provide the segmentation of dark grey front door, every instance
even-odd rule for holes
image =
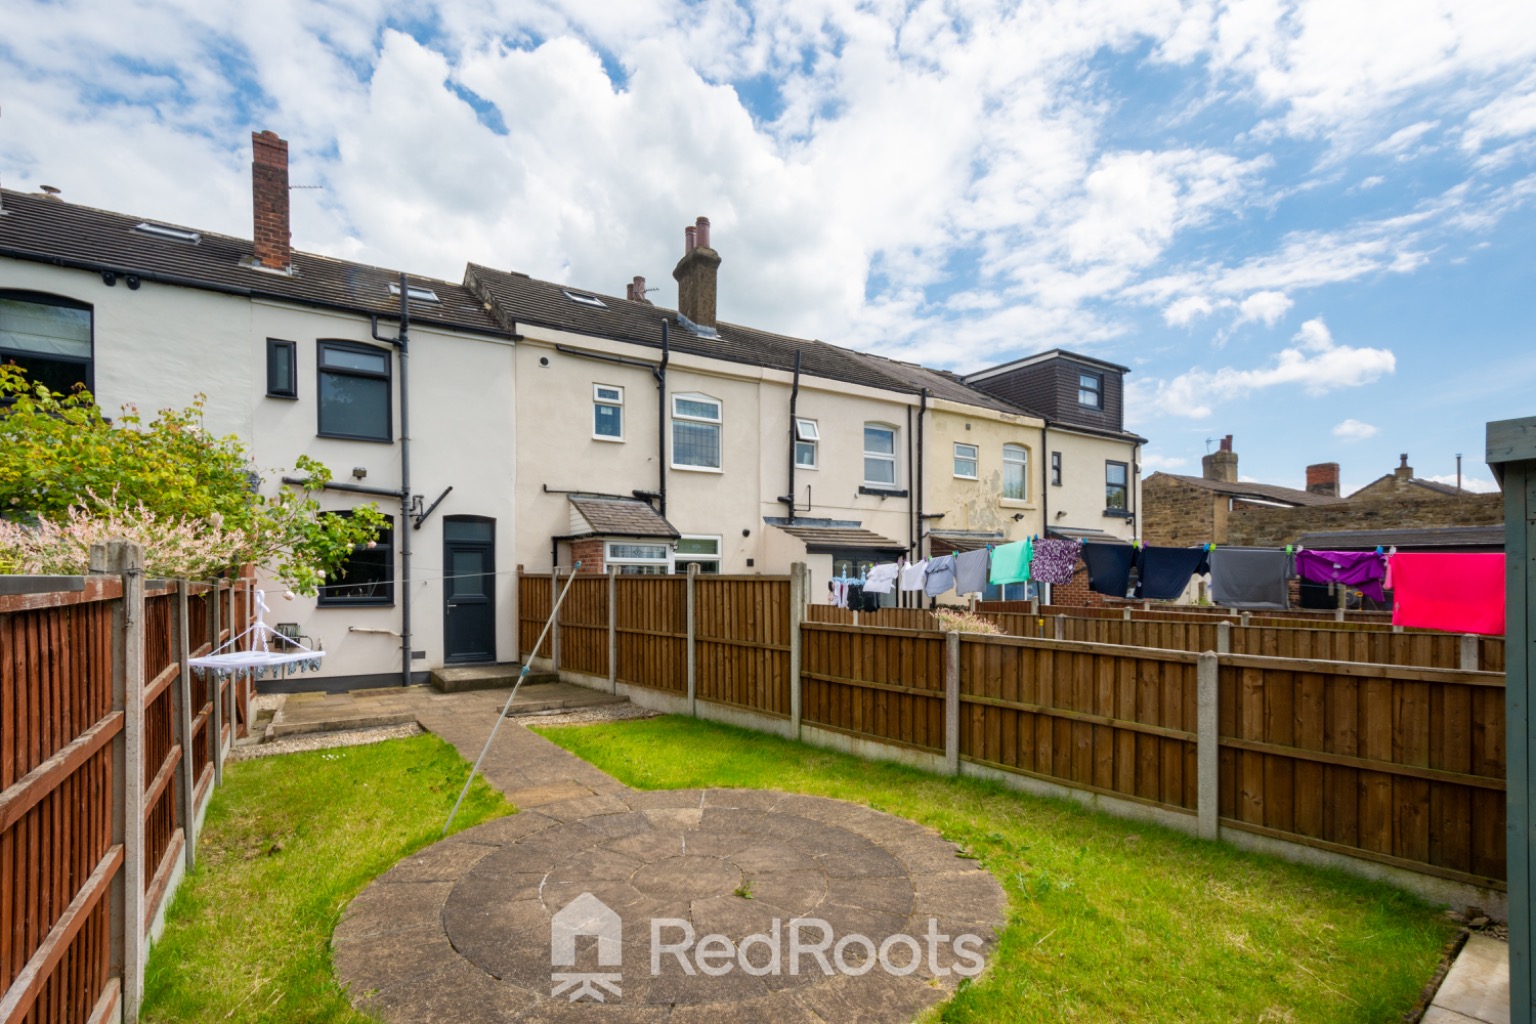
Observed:
[[[445,662],[495,661],[495,581],[494,520],[482,517],[452,516],[444,519]]]

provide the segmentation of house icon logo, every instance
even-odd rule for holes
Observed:
[[[552,917],[551,926],[552,997],[564,995],[572,1002],[588,997],[597,1002],[605,1002],[605,991],[619,997],[622,975],[619,971],[607,972],[563,971],[559,968],[575,968],[578,964],[577,937],[589,936],[597,939],[597,967],[619,968],[622,964],[622,922],[618,914],[590,893],[581,893]]]

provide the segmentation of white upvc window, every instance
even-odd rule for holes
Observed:
[[[719,574],[721,562],[721,537],[717,535],[682,535],[674,546],[674,573],[686,574],[690,564],[698,564],[700,574]]]
[[[814,470],[818,468],[818,456],[819,428],[816,420],[796,417],[795,422],[795,463],[798,468]]]
[[[672,404],[672,452],[671,461],[674,468],[719,470],[721,466],[721,442],[722,406],[719,400],[700,394],[673,395]]]
[[[593,439],[608,441],[623,441],[623,414],[624,392],[622,387],[602,384],[593,384]]]
[[[1021,445],[1005,444],[1003,448],[1003,464],[1002,497],[1006,499],[1027,500],[1028,494],[1028,450]]]
[[[605,566],[613,567],[621,574],[667,575],[671,570],[671,545],[665,542],[656,542],[632,540],[610,541],[605,543]]]
[[[973,444],[954,443],[953,475],[958,478],[975,480],[978,476],[978,446]]]
[[[864,480],[867,485],[890,487],[895,485],[897,477],[896,468],[896,428],[889,425],[877,423],[865,423],[864,428]]]

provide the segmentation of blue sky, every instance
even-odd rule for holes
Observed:
[[[1524,1],[1091,0],[1008,4],[949,2],[479,0],[212,5],[191,0],[8,0],[0,49],[0,181],[12,189],[56,185],[67,200],[249,237],[249,132],[271,128],[292,144],[294,192],[293,232],[300,248],[456,280],[469,259],[612,294],[641,273],[669,306],[684,224],[708,214],[721,256],[721,317],[965,371],[1057,346],[1130,365],[1129,424],[1149,438],[1146,471],[1194,472],[1213,439],[1233,433],[1242,476],[1300,487],[1306,463],[1338,460],[1347,490],[1389,471],[1405,451],[1419,475],[1451,480],[1459,451],[1471,486],[1492,486],[1482,455],[1486,420],[1536,414],[1536,254],[1536,6]]]

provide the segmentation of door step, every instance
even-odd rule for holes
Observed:
[[[520,663],[505,663],[493,665],[447,666],[433,669],[430,676],[431,685],[441,693],[455,693],[493,689],[509,689],[516,684],[522,668]],[[555,683],[560,680],[555,672],[532,670],[524,683],[525,686],[537,683]]]

